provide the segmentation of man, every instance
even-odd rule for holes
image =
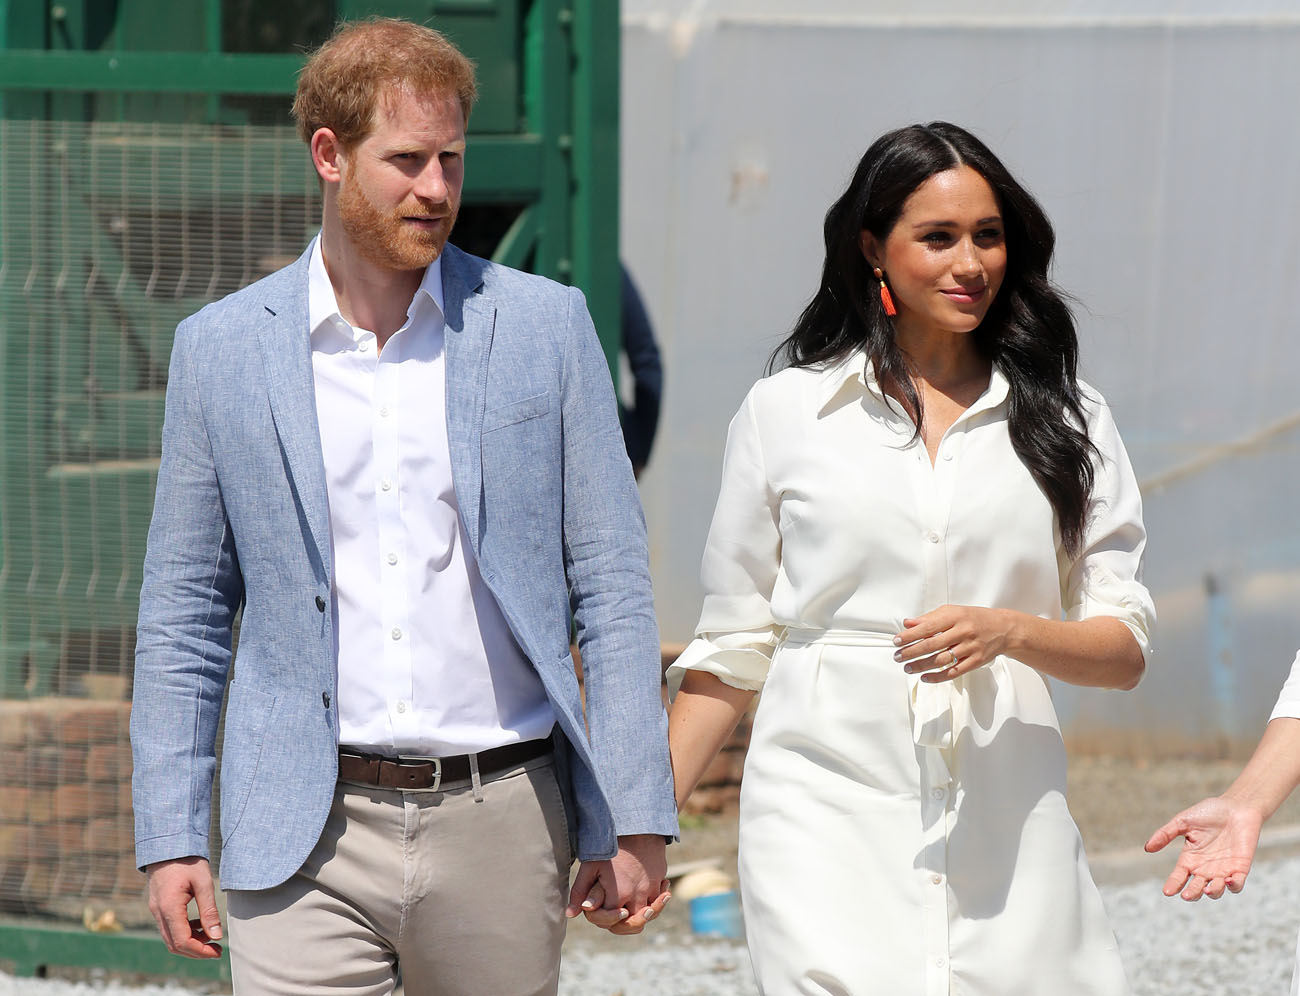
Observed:
[[[663,391],[663,369],[661,356],[643,300],[625,265],[621,269],[622,350],[628,361],[633,391],[632,405],[620,408],[620,418],[627,453],[637,479],[648,463],[658,425]]]
[[[464,254],[447,243],[461,198],[467,120],[475,94],[472,64],[437,32],[402,21],[376,20],[342,27],[303,69],[293,110],[323,187],[322,232],[297,262],[193,316],[178,327],[170,368],[162,455],[141,600],[132,729],[138,862],[148,871],[151,906],[169,949],[193,957],[216,957],[221,933],[207,858],[214,742],[231,660],[232,624],[242,604],[238,657],[226,704],[221,784],[221,864],[237,993],[390,993],[399,967],[408,993],[555,993],[565,913],[630,933],[663,908],[664,840],[676,833],[643,524],[607,371],[580,293]],[[571,607],[585,666],[586,719],[568,650]],[[572,848],[582,862],[565,908]]]

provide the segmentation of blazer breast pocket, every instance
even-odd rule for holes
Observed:
[[[550,393],[542,393],[528,397],[488,410],[484,416],[482,432],[486,434],[505,427],[546,415],[550,410]]]

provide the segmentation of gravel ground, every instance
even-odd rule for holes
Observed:
[[[1225,786],[1241,765],[1237,762],[1179,760],[1147,763],[1082,757],[1072,762],[1070,795],[1136,996],[1284,996],[1288,991],[1300,914],[1295,896],[1300,880],[1300,798],[1291,801],[1272,821],[1246,891],[1216,903],[1206,900],[1193,905],[1162,897],[1159,886],[1173,858],[1144,855],[1140,846],[1152,829],[1179,809]],[[696,937],[690,933],[687,903],[672,903],[650,932],[637,938],[616,938],[575,923],[566,943],[561,989],[562,996],[756,996],[744,945]],[[95,993],[128,996],[191,996],[202,991],[174,986],[135,988],[109,984],[9,978],[0,974],[0,996],[70,996]],[[673,862],[715,857],[726,871],[734,871],[735,817],[686,819],[683,844],[672,849]]]

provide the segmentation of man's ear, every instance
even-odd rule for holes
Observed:
[[[324,183],[339,183],[341,176],[340,161],[344,156],[341,144],[333,131],[325,126],[316,130],[311,137],[309,145],[313,166]]]
[[[869,266],[873,268],[879,265],[880,253],[878,240],[868,229],[861,229],[859,243],[863,255]]]

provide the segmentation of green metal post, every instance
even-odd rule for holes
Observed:
[[[584,291],[611,370],[618,373],[617,357],[621,341],[621,274],[619,258],[619,5],[605,0],[576,0],[573,10],[573,140],[572,159],[574,194],[570,202],[573,236],[573,281]]]

